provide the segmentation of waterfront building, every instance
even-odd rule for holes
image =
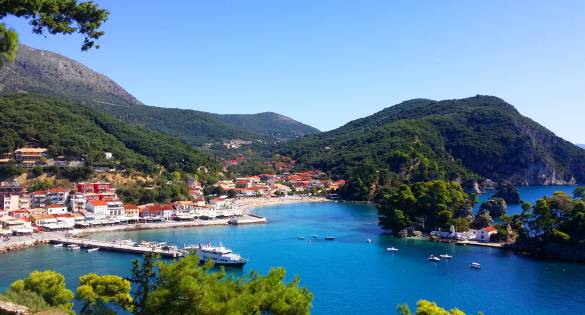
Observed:
[[[93,218],[97,220],[103,219],[107,217],[108,217],[109,213],[108,206],[108,202],[104,200],[91,200],[86,203],[86,210],[93,215]]]
[[[50,204],[45,207],[47,215],[48,214],[64,214],[68,212],[67,209],[68,208],[64,205],[58,204]]]
[[[86,209],[86,198],[84,194],[77,192],[71,196],[70,201],[70,207],[72,212],[80,212]]]
[[[65,205],[69,197],[70,190],[62,188],[51,188],[51,189],[34,192],[30,194],[30,203],[32,208],[42,208],[49,204],[56,204]]]
[[[107,204],[108,217],[116,217],[125,216],[125,213],[124,208],[122,202],[118,201],[108,201]]]
[[[476,234],[476,240],[483,242],[489,242],[490,240],[491,235],[497,234],[497,232],[496,228],[492,226],[488,226],[477,231]]]

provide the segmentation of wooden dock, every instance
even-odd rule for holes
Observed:
[[[61,238],[49,241],[53,244],[76,245],[87,249],[92,248],[98,248],[105,251],[112,251],[132,254],[141,255],[148,253],[158,253],[161,257],[174,258],[182,257],[186,254],[184,251],[177,249],[164,249],[161,247],[157,247],[153,246],[151,247],[135,245],[124,244],[116,242],[74,238]]]

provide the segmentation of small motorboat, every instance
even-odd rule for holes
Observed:
[[[476,269],[481,269],[481,267],[480,263],[474,262],[473,261],[470,265],[471,268]]]
[[[335,237],[331,236],[327,236],[326,235],[325,240],[335,240]]]
[[[316,238],[314,239],[318,238],[318,235],[314,234],[313,236],[312,234],[312,238]]]
[[[95,252],[99,250],[99,247],[94,247],[96,248],[91,248],[87,249],[87,251],[88,253]]]
[[[400,250],[394,247],[389,247],[385,249],[387,250],[385,251],[392,252],[396,252]]]
[[[368,243],[372,243],[372,240],[371,239],[367,239],[366,242]]]
[[[78,245],[74,244],[70,244],[69,246],[68,244],[68,250],[80,250],[81,247]]]
[[[56,244],[51,245],[54,247],[63,247],[63,243],[60,243]]]
[[[439,255],[440,258],[445,259],[452,259],[453,257],[453,256],[446,254],[443,254]]]
[[[426,259],[429,261],[433,262],[437,262],[441,260],[440,258],[433,255],[431,255]]]
[[[305,240],[305,237],[301,236],[298,236],[297,239],[300,240]]]

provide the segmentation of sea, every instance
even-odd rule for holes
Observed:
[[[374,206],[348,203],[328,202],[290,204],[256,208],[255,213],[268,217],[268,224],[234,226],[186,228],[93,234],[91,238],[108,240],[123,239],[161,241],[181,246],[196,243],[221,243],[250,260],[242,270],[228,269],[233,274],[240,275],[255,271],[266,274],[272,267],[285,267],[288,282],[296,275],[300,277],[302,286],[308,287],[314,295],[312,314],[394,314],[398,304],[407,303],[413,310],[418,299],[432,300],[447,308],[458,308],[471,315],[481,311],[487,314],[585,314],[585,264],[534,259],[498,249],[437,243],[418,239],[398,239],[384,233],[377,225],[377,211]],[[90,253],[83,251],[73,252],[49,246],[44,246],[0,255],[0,291],[6,289],[14,280],[25,277],[33,270],[55,270],[65,275],[69,287],[73,289],[78,285],[79,276],[89,272],[128,276],[134,255],[102,251]],[[576,186],[520,187],[522,200],[533,202],[539,198],[557,191],[572,193]],[[454,259],[431,263],[425,259],[430,255],[449,254]],[[469,267],[471,262],[481,262],[482,270],[476,270]],[[521,211],[519,206],[510,206],[508,213],[513,214]],[[391,253],[384,249],[392,246],[398,248],[399,252]],[[324,236],[335,236],[335,241],[325,241]],[[488,199],[490,194],[480,195],[479,201]]]

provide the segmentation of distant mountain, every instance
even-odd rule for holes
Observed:
[[[78,101],[99,111],[142,126],[176,136],[193,145],[201,146],[207,143],[240,138],[251,140],[262,139],[266,142],[289,139],[318,132],[318,130],[285,116],[274,113],[265,113],[245,115],[222,115],[184,109],[156,107],[144,105],[112,80],[107,77],[92,70],[80,63],[55,53],[31,48],[25,45],[20,45],[15,62],[0,70],[0,92],[34,93],[61,97]]]
[[[60,98],[37,95],[11,94],[0,94],[0,142],[0,153],[10,152],[20,146],[34,146],[47,147],[51,155],[84,156],[89,162],[108,163],[103,152],[111,152],[115,158],[124,168],[150,172],[156,171],[156,165],[161,165],[170,170],[196,171],[200,166],[206,166],[209,170],[217,167],[216,162],[206,155],[199,152],[183,142],[168,135],[125,122],[106,114],[100,113],[74,102],[64,101]]]
[[[319,133],[319,130],[311,126],[299,122],[289,117],[272,112],[263,112],[265,113],[251,114],[227,114],[223,115],[215,114],[215,117],[224,122],[230,124],[261,134],[281,138],[288,139],[311,134]]]
[[[378,185],[403,181],[414,181],[438,178],[471,180],[480,178],[505,179],[518,184],[548,184],[585,183],[585,151],[555,135],[544,127],[520,114],[513,106],[498,98],[489,96],[478,96],[464,99],[439,101],[415,99],[390,107],[370,116],[353,121],[335,130],[305,137],[285,145],[282,152],[296,158],[299,162],[321,168],[337,175],[354,178],[354,184],[366,191]]]
[[[108,77],[92,70],[80,63],[55,53],[48,51],[35,49],[21,44],[18,49],[15,62],[0,69],[0,91],[9,92],[29,92],[64,97],[74,100],[97,103],[135,105],[141,104],[137,99]]]
[[[581,148],[585,149],[585,144],[577,144],[575,145]]]

